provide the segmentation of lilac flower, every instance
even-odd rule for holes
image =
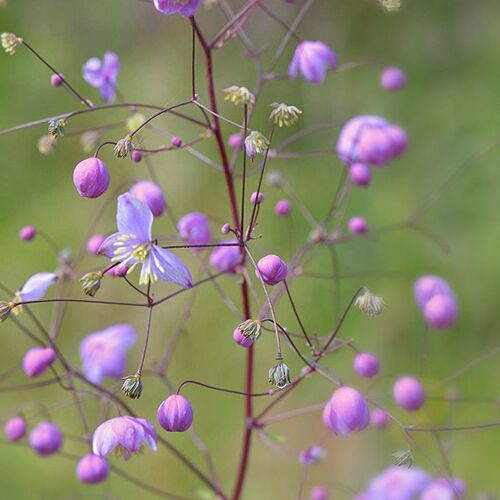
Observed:
[[[104,330],[93,333],[87,336],[80,344],[80,356],[82,363],[84,373],[89,380],[95,383],[100,384],[105,377],[120,379],[126,374],[126,353],[135,343],[137,335],[133,327],[127,324],[116,324]]]
[[[257,268],[256,273],[257,277],[261,277],[264,282],[269,285],[275,285],[284,280],[285,280],[288,274],[288,266],[281,258],[273,254],[269,254],[261,258],[257,263]]]
[[[337,63],[337,59],[335,54],[327,45],[320,41],[303,41],[297,47],[294,56],[289,66],[288,73],[290,78],[295,79],[300,71],[303,77],[311,83],[315,84],[319,84],[323,82],[326,76],[326,71],[335,69]]]
[[[77,464],[76,473],[79,480],[84,483],[89,484],[95,484],[103,481],[107,478],[109,471],[109,467],[105,459],[99,456],[90,453],[83,456]]]
[[[310,500],[329,500],[330,497],[329,492],[326,486],[322,485],[317,485],[311,490],[310,495]]]
[[[362,235],[367,233],[369,228],[366,219],[360,216],[356,216],[351,218],[348,222],[348,228],[351,233],[355,235]]]
[[[209,243],[211,238],[211,234],[208,217],[204,213],[196,212],[192,212],[185,215],[178,221],[177,226],[180,236],[180,237],[190,245],[205,245]],[[203,247],[196,247],[192,250],[199,251],[203,251]]]
[[[349,167],[349,171],[350,179],[353,184],[360,186],[365,187],[369,185],[371,181],[371,171],[367,164],[360,163],[355,163]]]
[[[110,179],[109,173],[105,164],[98,157],[90,157],[83,160],[77,164],[73,172],[73,183],[79,194],[82,197],[93,199],[102,195],[107,189],[109,185]]]
[[[55,273],[45,272],[41,272],[30,277],[16,294],[15,302],[24,302],[40,300],[46,293],[49,287],[53,285],[57,281],[58,277]]]
[[[20,440],[25,436],[27,429],[27,425],[25,420],[20,416],[16,416],[6,421],[4,428],[4,432],[7,440],[11,442],[16,442]]]
[[[142,180],[137,182],[131,187],[130,192],[133,196],[148,206],[155,217],[157,217],[163,214],[166,208],[166,202],[161,188],[154,182],[147,180]]]
[[[187,430],[191,427],[193,420],[193,411],[190,402],[184,397],[178,394],[173,394],[161,403],[157,411],[157,418],[158,422],[162,428],[170,432],[183,432]]]
[[[455,478],[445,479],[443,477],[432,482],[423,492],[419,500],[456,500],[465,498],[466,488],[462,480]]]
[[[191,276],[188,269],[176,255],[160,247],[153,241],[152,232],[153,214],[148,206],[137,199],[128,192],[118,197],[117,220],[118,231],[106,239],[101,246],[99,253],[106,255],[114,262],[126,263],[130,266],[128,273],[132,272],[137,265],[141,265],[139,284],[143,285],[160,280],[175,283],[187,288],[192,286]]]
[[[56,352],[50,347],[35,347],[27,351],[23,359],[23,370],[27,376],[32,378],[43,374],[56,359]]]
[[[200,4],[200,0],[154,0],[154,4],[156,9],[163,14],[168,15],[178,13],[186,17],[190,17],[194,15]]]
[[[408,411],[417,411],[422,407],[426,400],[425,392],[420,382],[416,378],[406,376],[397,379],[393,387],[393,396],[397,405]]]
[[[320,460],[324,458],[326,455],[325,451],[319,446],[313,446],[304,450],[299,453],[299,462],[303,465],[312,465],[316,463]]]
[[[242,347],[247,348],[249,348],[254,343],[254,339],[252,337],[243,335],[243,334],[240,329],[241,328],[236,328],[233,332],[233,339],[236,343]]]
[[[114,100],[116,92],[117,77],[120,70],[120,64],[118,56],[112,52],[105,52],[102,62],[99,58],[94,57],[88,60],[84,65],[82,69],[84,80],[93,87],[99,89],[102,99],[108,103]]]
[[[236,244],[231,246],[219,246],[210,254],[210,264],[221,272],[225,272],[229,274],[235,274],[237,267],[241,260],[241,252],[236,240],[222,240],[220,244],[229,243]]]
[[[101,457],[105,456],[114,450],[118,453],[123,455],[127,461],[131,454],[139,451],[145,442],[153,451],[157,451],[157,438],[155,429],[152,423],[144,419],[128,416],[121,416],[107,420],[98,426],[93,435],[92,445],[93,453]]]
[[[31,432],[29,438],[29,444],[32,449],[42,456],[54,454],[59,450],[63,442],[63,436],[58,426],[50,422],[40,422]]]
[[[331,432],[345,436],[354,431],[360,431],[367,427],[369,423],[370,416],[368,407],[364,398],[358,391],[352,388],[343,386],[336,390],[326,405],[323,412],[323,421],[325,425]]]
[[[414,294],[415,300],[419,308],[423,309],[429,300],[436,295],[445,294],[452,294],[451,286],[441,277],[432,275],[424,275],[417,279],[414,285]]]
[[[62,75],[58,73],[55,73],[51,75],[50,79],[50,83],[52,87],[57,88],[63,85],[64,81],[64,75]]]

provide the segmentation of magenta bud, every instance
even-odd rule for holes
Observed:
[[[274,208],[274,211],[277,216],[281,217],[285,217],[289,216],[292,210],[292,205],[290,201],[286,199],[280,199],[276,204]]]
[[[142,161],[142,152],[138,150],[134,149],[131,154],[131,158],[133,162],[138,163]]]
[[[73,182],[80,196],[87,198],[96,198],[102,195],[108,188],[110,180],[109,174],[105,164],[101,160],[96,157],[90,157],[77,164],[73,173]]]
[[[178,148],[182,147],[183,143],[183,142],[182,138],[175,136],[174,136],[170,139],[171,145],[177,148]]]
[[[452,327],[458,318],[458,311],[455,299],[451,294],[439,294],[431,298],[426,304],[423,311],[426,323],[431,327],[438,329],[444,329]]]
[[[131,187],[130,192],[134,197],[148,206],[155,217],[157,217],[163,214],[166,208],[166,202],[161,188],[155,183],[149,180],[142,180],[137,182]]]
[[[191,427],[193,420],[193,411],[190,402],[178,393],[170,396],[160,404],[157,413],[157,420],[161,427],[167,431],[172,432],[183,432],[187,430]]]
[[[434,296],[443,294],[446,295],[453,295],[452,289],[446,281],[440,277],[432,275],[424,275],[417,279],[413,288],[415,300],[419,308],[423,310],[428,301]]]
[[[380,76],[380,83],[383,88],[388,91],[398,91],[405,87],[407,82],[406,76],[404,72],[399,68],[395,66],[391,66],[383,69],[383,70]]]
[[[254,341],[251,337],[247,337],[243,335],[239,328],[236,328],[233,332],[233,339],[236,343],[242,347],[247,348],[248,348],[252,345]]]
[[[335,391],[323,410],[323,421],[325,425],[331,432],[345,436],[353,431],[360,431],[368,426],[370,418],[369,409],[363,396],[356,390],[352,388],[343,386]]]
[[[250,197],[250,203],[253,204],[253,205],[262,203],[264,200],[264,195],[263,193],[259,191],[260,192],[253,192]]]
[[[396,381],[393,388],[393,396],[397,405],[408,411],[416,411],[420,409],[425,402],[425,392],[420,382],[416,378],[406,376],[398,379]]]
[[[52,73],[50,80],[50,84],[55,88],[60,87],[64,82],[64,76],[61,74],[54,73],[53,75]]]
[[[329,497],[329,492],[326,486],[321,485],[317,485],[311,490],[310,495],[310,500],[329,500],[330,496]]]
[[[393,156],[392,147],[392,143],[384,128],[380,127],[373,127],[365,131],[359,140],[358,147],[358,153],[361,161],[376,166],[382,166],[388,163]]]
[[[386,127],[385,131],[389,140],[391,144],[391,152],[394,157],[402,155],[408,147],[409,141],[406,131],[401,127],[394,125]]]
[[[281,258],[273,254],[269,254],[258,261],[257,266],[258,271],[264,282],[269,285],[274,285],[286,279],[288,272],[288,266]],[[259,275],[256,270],[257,278]]]
[[[359,353],[355,356],[354,363],[353,367],[357,374],[363,377],[370,378],[378,374],[379,370],[379,361],[376,356],[372,354],[364,352],[365,353]]]
[[[244,143],[244,138],[242,134],[236,133],[231,135],[230,135],[228,140],[228,144],[233,150],[237,150],[241,149]]]
[[[50,347],[42,348],[44,347],[36,347],[27,351],[23,359],[23,370],[28,377],[36,377],[43,374],[56,359],[56,352]]]
[[[177,226],[180,237],[190,245],[195,245],[193,251],[200,252],[204,250],[204,246],[209,244],[211,239],[211,231],[208,217],[204,213],[198,212],[190,212],[179,219]]]
[[[24,419],[20,416],[16,416],[6,421],[4,428],[4,432],[7,440],[11,442],[16,442],[22,439],[26,434],[27,429],[27,425]]]
[[[363,217],[357,216],[351,218],[348,222],[348,228],[351,233],[355,235],[363,235],[367,233],[368,231],[368,223]]]
[[[97,484],[107,479],[109,471],[109,467],[105,459],[102,457],[90,453],[83,456],[79,461],[76,468],[76,473],[78,478],[82,483],[91,484]]]
[[[127,263],[121,263],[113,267],[108,273],[115,277],[125,277],[129,269],[129,267]]]
[[[56,453],[62,445],[63,441],[63,436],[58,426],[57,426],[51,422],[40,422],[31,432],[29,438],[29,444],[32,449],[40,455],[44,456]]]
[[[371,177],[372,177],[370,168],[366,164],[360,163],[354,163],[349,169],[349,173],[351,181],[354,185],[365,187],[369,185],[371,181]]]
[[[86,246],[88,252],[92,255],[98,255],[98,252],[101,245],[106,238],[103,234],[98,234],[91,236],[88,240]]]
[[[370,418],[370,425],[378,429],[385,429],[389,423],[390,419],[389,415],[383,410],[379,408],[375,408],[371,413]]]
[[[18,234],[19,238],[23,241],[30,241],[34,239],[37,233],[37,229],[33,226],[27,225],[29,226],[24,226],[19,232]]]
[[[225,272],[229,274],[236,274],[238,266],[241,261],[241,251],[237,240],[228,240],[230,239],[220,241],[221,245],[214,249],[211,254],[209,259],[211,266],[222,272]],[[231,246],[223,244],[233,244]]]
[[[224,234],[228,234],[230,231],[230,224],[226,223],[221,227],[221,233]]]

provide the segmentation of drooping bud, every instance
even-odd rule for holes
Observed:
[[[355,305],[365,314],[369,316],[376,316],[381,314],[386,304],[382,298],[378,296],[374,295],[367,289],[365,289],[365,292],[357,297],[355,301]]]
[[[48,135],[53,138],[56,138],[64,136],[65,132],[66,121],[62,118],[58,118],[60,119],[54,119],[49,121],[48,126]]]
[[[290,378],[290,371],[287,365],[280,360],[277,364],[270,368],[269,373],[269,382],[280,390],[284,388],[291,383]]]
[[[15,304],[12,302],[0,301],[0,321],[2,322],[6,320],[9,316]]]
[[[97,292],[100,288],[103,276],[102,272],[98,271],[99,272],[91,272],[84,275],[80,280],[82,284],[82,290],[85,294],[89,296],[94,297]]]
[[[182,137],[174,136],[172,137],[171,137],[170,141],[173,147],[179,148],[182,147],[183,143]]]
[[[27,430],[27,425],[25,420],[20,416],[16,416],[6,421],[4,428],[4,432],[7,440],[11,442],[17,442],[22,439],[25,435]]]
[[[131,158],[133,162],[138,163],[142,161],[142,152],[138,150],[134,150],[131,154]]]
[[[110,179],[109,173],[105,164],[98,157],[90,157],[78,163],[73,172],[73,182],[80,196],[87,198],[96,198],[102,195],[107,189],[109,185]]]
[[[54,454],[59,450],[63,442],[63,436],[58,426],[57,426],[51,422],[42,422],[33,429],[29,437],[29,444],[32,449],[42,456]]]
[[[242,347],[247,348],[253,345],[254,341],[255,340],[251,337],[244,336],[241,330],[237,327],[233,332],[233,339],[236,343]]]
[[[273,286],[286,279],[288,272],[288,266],[281,258],[276,255],[270,254],[260,259],[257,263],[257,268],[256,273],[257,277],[262,277],[262,280],[267,284]]]
[[[376,408],[371,412],[370,421],[371,426],[381,430],[386,428],[389,423],[390,419],[389,415],[382,409]]]
[[[63,75],[58,73],[55,73],[51,75],[50,79],[50,83],[52,87],[56,88],[62,86],[64,82],[64,77]]]
[[[239,324],[237,328],[241,333],[244,337],[252,339],[252,341],[257,341],[261,334],[262,324],[259,320],[249,319]]]
[[[123,383],[121,389],[122,393],[127,397],[132,399],[136,399],[140,398],[143,389],[143,385],[141,379],[141,375],[138,371],[134,374],[123,378]]]
[[[394,92],[400,90],[406,86],[406,76],[404,72],[399,68],[395,66],[391,66],[383,69],[383,70],[380,76],[380,84],[385,90]]]
[[[291,127],[297,122],[302,111],[294,106],[283,103],[274,103],[270,106],[274,108],[269,117],[272,122],[280,127]]]
[[[261,154],[265,152],[269,146],[269,142],[264,135],[257,131],[252,131],[245,139],[245,147],[246,153],[250,159],[254,160],[257,154]]]
[[[259,191],[260,192],[253,192],[250,197],[250,203],[253,204],[253,205],[262,203],[264,200],[264,195],[263,193]]]
[[[115,157],[120,158],[125,158],[135,149],[132,143],[132,139],[130,135],[129,135],[124,138],[120,139],[116,144],[114,148],[114,153]]]
[[[191,427],[193,420],[193,411],[190,402],[184,397],[178,394],[173,394],[161,403],[157,412],[157,419],[160,426],[168,432],[182,432],[186,431]]]
[[[36,347],[27,351],[23,359],[23,369],[26,375],[31,378],[36,377],[43,374],[56,359],[56,352],[50,347]]]
[[[223,90],[226,94],[225,99],[236,105],[245,104],[247,105],[255,103],[255,98],[253,94],[245,87],[231,86]]]
[[[415,378],[406,376],[398,379],[396,381],[393,388],[393,396],[397,405],[408,411],[416,411],[420,409],[425,402],[426,396],[422,384]]]
[[[221,233],[223,234],[227,234],[229,233],[231,228],[230,225],[231,224],[225,223],[221,228]]]
[[[34,239],[37,233],[37,231],[35,227],[30,225],[26,226],[25,226],[19,231],[18,235],[21,240],[26,242],[30,241]]]
[[[12,33],[3,32],[0,37],[1,44],[7,54],[11,55],[15,54],[16,51],[23,42],[23,39],[18,37]]]

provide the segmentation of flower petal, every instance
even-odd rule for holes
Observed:
[[[118,196],[117,221],[118,231],[125,235],[134,235],[139,242],[149,242],[152,238],[151,230],[153,221],[153,215],[148,206],[137,199],[129,193]]]
[[[40,300],[46,293],[48,288],[57,281],[57,276],[55,273],[41,272],[30,277],[23,286],[19,292],[22,301],[33,301]]]
[[[160,280],[175,283],[186,288],[192,287],[192,279],[189,271],[181,259],[172,253],[158,246],[153,245],[148,260],[151,267],[151,272],[157,275]]]

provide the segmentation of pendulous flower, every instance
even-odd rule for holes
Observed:
[[[122,393],[127,397],[134,399],[139,399],[142,393],[143,387],[140,373],[138,371],[134,374],[123,378],[123,383],[121,389]]]
[[[90,157],[79,162],[76,166],[73,172],[73,182],[80,196],[82,197],[94,199],[102,195],[107,189],[109,185],[110,179],[109,173],[106,166],[103,161],[96,157]]]
[[[33,378],[43,374],[56,359],[56,352],[50,347],[35,347],[28,350],[25,355],[22,363],[25,374],[29,377]]]
[[[262,328],[262,323],[258,320],[248,319],[238,325],[237,329],[241,334],[244,337],[253,341],[251,342],[258,340],[261,334]]]
[[[186,288],[193,286],[189,271],[180,258],[167,250],[160,247],[153,241],[152,232],[153,214],[148,206],[137,199],[129,193],[118,196],[117,219],[117,225],[118,231],[107,238],[101,246],[99,253],[103,254],[110,258],[112,262],[127,263],[130,267],[127,273],[131,273],[137,265],[141,266],[139,284],[144,285],[160,280],[175,283]]]
[[[390,418],[388,414],[384,410],[380,408],[376,408],[371,412],[370,419],[370,425],[378,429],[385,429],[390,422]]]
[[[87,252],[92,255],[98,255],[98,251],[102,243],[105,239],[106,238],[104,235],[100,234],[95,234],[88,239],[86,245]]]
[[[335,54],[327,45],[320,41],[304,41],[299,44],[296,49],[292,60],[289,66],[288,71],[289,77],[293,79],[297,78],[299,71],[305,79],[311,83],[316,84],[322,83],[326,77],[327,70],[335,70],[337,63],[337,59]]]
[[[85,274],[80,280],[82,286],[82,290],[87,296],[94,297],[100,288],[102,279],[103,277],[103,273],[99,271],[95,272],[90,272]]]
[[[355,301],[355,305],[365,314],[369,316],[376,316],[381,314],[386,304],[382,298],[373,294],[366,288],[363,294],[358,296]]]
[[[157,411],[157,419],[160,426],[168,432],[183,432],[187,430],[191,427],[193,420],[193,411],[190,403],[184,396],[177,394],[173,394],[161,403]]]
[[[269,382],[280,390],[284,388],[291,383],[290,376],[290,371],[287,365],[280,360],[278,363],[269,369]]]
[[[289,127],[293,125],[297,122],[302,111],[294,106],[283,103],[274,103],[270,106],[274,108],[269,117],[272,122],[280,127]]]
[[[189,245],[206,245],[210,243],[211,235],[210,227],[208,218],[204,213],[198,212],[191,212],[178,219],[177,227],[180,237]],[[199,252],[205,249],[201,246],[199,247],[194,247],[193,250]]]
[[[155,217],[161,216],[166,211],[166,202],[162,190],[159,185],[149,180],[141,180],[134,183],[129,192],[136,198],[148,206]]]
[[[270,254],[261,258],[257,263],[257,268],[256,273],[257,277],[261,277],[264,282],[269,285],[275,285],[284,280],[285,280],[288,274],[288,265],[279,257],[276,255]]]
[[[245,104],[243,105],[255,104],[255,96],[245,87],[231,86],[224,89],[225,94],[225,100],[229,101],[236,105]]]
[[[14,55],[16,51],[23,43],[23,39],[11,33],[4,32],[0,36],[0,42],[6,53],[10,55]]]
[[[48,124],[48,136],[52,138],[53,139],[64,136],[65,132],[66,121],[64,119],[60,118],[58,119],[54,119],[49,121]]]
[[[76,475],[81,482],[87,484],[97,484],[107,479],[109,471],[109,467],[105,459],[92,453],[90,453],[83,456],[79,461],[76,468]]]
[[[236,343],[242,347],[247,348],[248,348],[253,345],[254,341],[254,339],[253,338],[249,336],[245,336],[242,332],[238,326],[233,332],[233,339]]]
[[[257,131],[252,131],[245,139],[244,143],[247,156],[252,160],[256,159],[257,154],[261,154],[265,152],[269,146],[269,142],[264,135]]]
[[[115,157],[120,158],[125,158],[134,151],[134,147],[131,136],[128,135],[124,138],[118,140],[113,150]]]
[[[54,454],[59,450],[63,443],[63,435],[58,426],[51,422],[42,422],[35,427],[34,427],[29,436],[29,444],[32,449],[40,455],[44,456]]]
[[[169,15],[177,13],[185,17],[190,17],[194,15],[200,4],[200,0],[154,0],[154,4],[156,9],[160,12],[165,15]]]
[[[120,70],[120,64],[118,56],[112,52],[105,52],[102,62],[97,56],[87,60],[82,69],[83,77],[85,81],[93,87],[99,89],[103,102],[110,103],[115,99],[118,74]]]

